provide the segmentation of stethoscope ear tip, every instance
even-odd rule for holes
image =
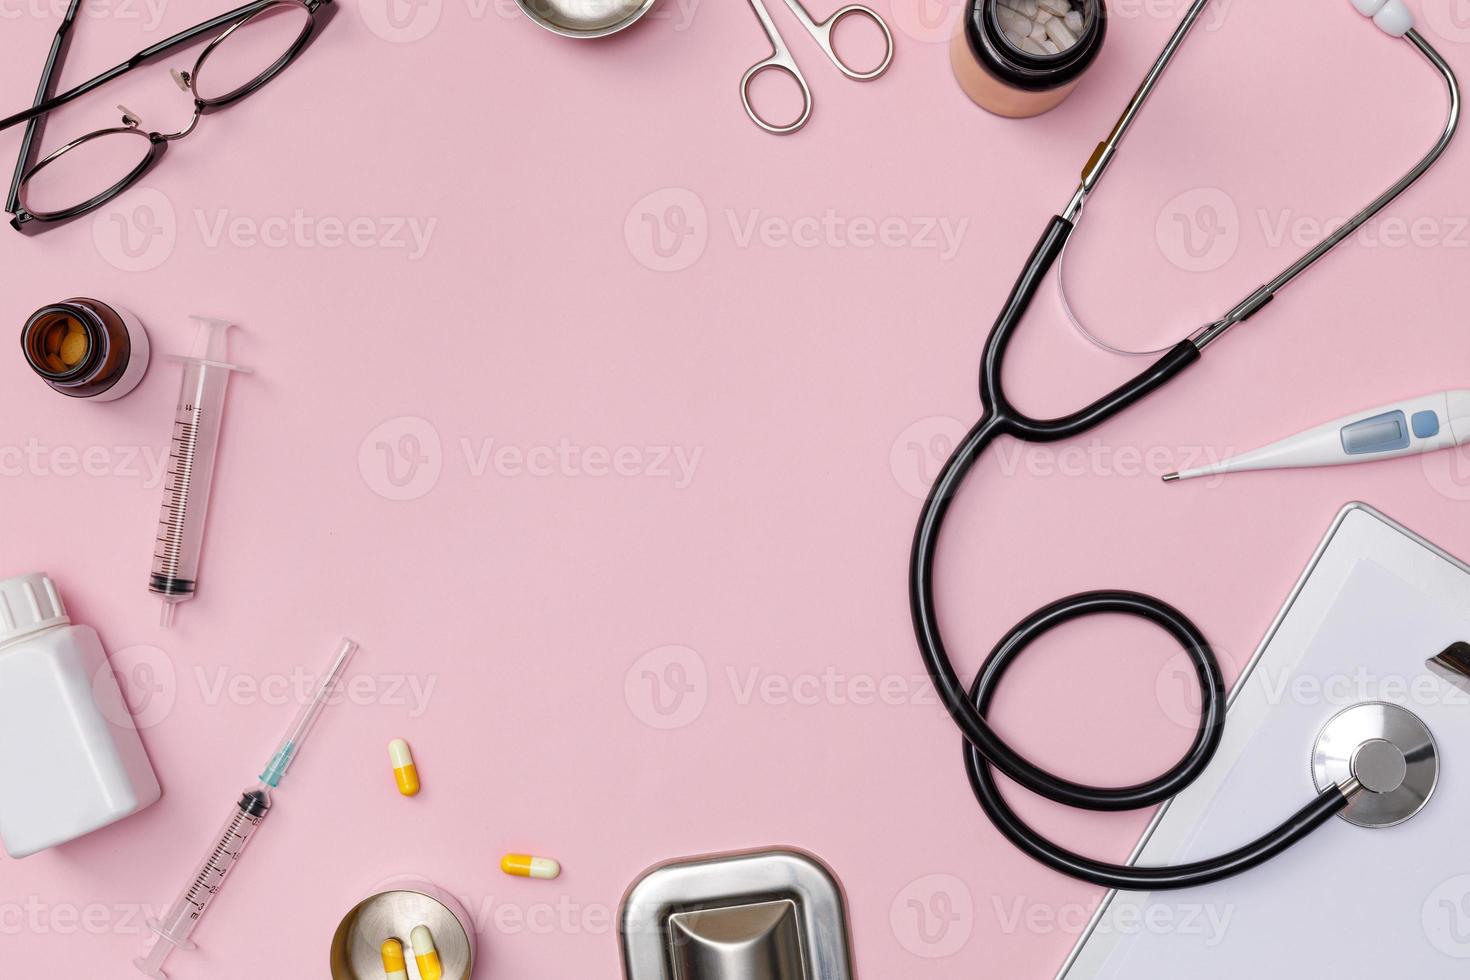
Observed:
[[[1415,26],[1413,13],[1403,0],[1351,0],[1352,5],[1362,15],[1372,18],[1379,28],[1392,37],[1399,38],[1409,33]]]

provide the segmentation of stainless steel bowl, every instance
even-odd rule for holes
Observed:
[[[516,0],[519,7],[531,20],[544,28],[562,36],[581,39],[603,37],[625,29],[643,17],[657,0]]]
[[[381,944],[388,938],[397,938],[403,943],[407,956],[412,960],[409,936],[414,926],[425,925],[430,929],[443,967],[445,980],[470,980],[474,965],[475,941],[471,920],[461,904],[446,892],[424,879],[402,878],[385,883],[384,889],[363,900],[343,917],[333,937],[330,954],[330,975],[333,980],[382,980]]]
[[[853,976],[845,899],[835,875],[813,855],[790,847],[712,855],[663,863],[643,874],[625,893],[620,914],[620,936],[625,980],[850,980]]]

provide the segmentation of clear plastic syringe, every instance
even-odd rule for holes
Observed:
[[[168,463],[149,588],[163,602],[161,625],[170,626],[176,605],[194,596],[205,522],[221,424],[222,410],[229,377],[234,372],[249,373],[251,369],[229,362],[227,332],[232,325],[226,321],[193,314],[199,325],[191,355],[171,358],[182,363],[181,387],[172,429]]]
[[[174,949],[195,949],[190,936],[271,808],[271,790],[277,786],[299,754],[301,746],[358,646],[353,640],[343,638],[312,700],[303,707],[259,778],[258,784],[245,790],[188,886],[160,920],[150,920],[150,925],[157,937],[146,957],[135,958],[134,964],[143,974],[164,980],[163,963]]]

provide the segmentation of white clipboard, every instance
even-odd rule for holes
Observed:
[[[1424,810],[1399,827],[1366,830],[1336,819],[1266,865],[1231,880],[1171,893],[1109,892],[1056,980],[1183,980],[1297,977],[1431,980],[1470,977],[1470,696],[1429,671],[1424,663],[1456,641],[1470,639],[1470,567],[1365,504],[1351,504],[1341,511],[1232,691],[1224,741],[1208,772],[1156,814],[1129,862],[1143,865],[1173,864],[1223,853],[1265,832],[1316,795],[1310,768],[1312,748],[1323,725],[1341,709],[1362,701],[1391,701],[1411,710],[1430,728],[1439,746],[1440,782]]]

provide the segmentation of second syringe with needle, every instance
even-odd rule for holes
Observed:
[[[187,887],[161,918],[149,923],[157,937],[147,955],[134,960],[135,967],[148,976],[165,980],[164,962],[175,949],[195,949],[190,937],[272,807],[272,793],[297,757],[305,740],[358,647],[352,640],[343,638],[312,699],[303,706],[254,785],[246,788],[232,807],[225,823]]]
[[[229,360],[227,331],[232,325],[222,320],[196,315],[199,326],[191,355],[172,358],[182,363],[181,387],[173,423],[162,506],[159,517],[149,589],[163,601],[161,625],[170,626],[176,605],[194,597],[205,523],[221,425],[223,404],[230,374],[251,371]]]

